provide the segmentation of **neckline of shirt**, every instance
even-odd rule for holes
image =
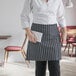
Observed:
[[[47,4],[49,0],[48,1],[44,0],[39,0],[42,2]]]
[[[48,4],[50,0],[48,0],[48,2],[42,0],[38,0],[41,5],[44,5],[42,4],[47,5],[48,5]]]

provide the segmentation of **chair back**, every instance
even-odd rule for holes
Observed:
[[[23,49],[26,43],[27,39],[27,35],[25,35],[25,38],[22,45],[21,49]]]

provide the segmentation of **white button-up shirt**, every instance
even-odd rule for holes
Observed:
[[[23,10],[21,14],[21,21],[23,28],[31,27],[30,26],[30,19],[29,15],[32,11],[33,17],[33,23],[42,24],[56,24],[56,23],[60,25],[61,27],[65,27],[66,25],[65,19],[64,16],[64,7],[62,1],[63,0],[48,0],[48,2],[47,2],[44,0],[25,0],[24,6]]]

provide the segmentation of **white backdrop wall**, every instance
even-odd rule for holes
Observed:
[[[67,26],[70,26],[75,25],[76,27],[76,0],[72,0],[72,1],[74,5],[74,7],[72,8],[65,8],[65,15]]]
[[[7,34],[12,35],[12,37],[6,41],[0,41],[0,46],[1,46],[3,47],[0,47],[1,51],[0,50],[0,55],[2,58],[3,60],[4,50],[2,51],[3,48],[8,45],[21,45],[23,41],[24,37],[24,31],[23,31],[21,26],[20,15],[24,4],[24,0],[0,0],[0,35]],[[76,14],[75,16],[76,12],[76,0],[72,0],[74,4],[74,7],[72,8],[68,8],[70,9],[65,8],[65,14],[66,12],[65,16],[67,24],[68,25],[76,25]],[[9,61],[23,61],[22,57],[21,56],[19,52],[19,54],[13,53],[15,54],[10,54],[9,59]]]
[[[20,21],[20,16],[24,2],[24,0],[0,0],[0,35],[4,35],[2,34],[6,35],[9,34],[7,35],[12,35],[12,37],[7,40],[0,40],[0,57],[1,59],[0,60],[3,60],[4,54],[4,49],[3,51],[4,47],[6,47],[8,45],[21,45],[24,39],[24,31],[22,29]],[[22,55],[20,53],[16,54],[18,53],[11,53],[13,54],[10,53],[9,57],[9,61],[23,61]]]

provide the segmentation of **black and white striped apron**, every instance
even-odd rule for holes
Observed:
[[[31,30],[38,31],[38,32],[42,32],[43,34],[41,42],[37,42],[35,43],[28,41],[27,51],[27,55],[26,60],[32,60],[39,61],[54,60],[60,60],[61,58],[61,46],[60,35],[58,29],[57,24],[54,24],[46,25],[33,23],[31,27]]]

